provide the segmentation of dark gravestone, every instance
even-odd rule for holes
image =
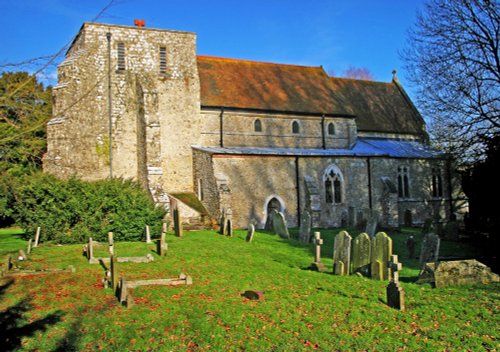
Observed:
[[[439,254],[440,240],[438,235],[431,233],[429,233],[424,236],[422,243],[420,257],[420,264],[424,264],[430,262],[437,262]]]
[[[182,224],[179,210],[178,208],[174,208],[173,210],[174,230],[175,236],[180,237],[182,237],[183,233]]]
[[[388,265],[391,275],[390,282],[386,289],[387,297],[387,304],[391,307],[400,310],[405,311],[404,296],[404,290],[399,284],[399,272],[402,268],[402,264],[398,262],[398,255],[392,255],[391,260]]]
[[[415,252],[416,242],[413,236],[409,236],[409,237],[406,242],[406,245],[408,254],[408,258],[413,259],[415,258]]]

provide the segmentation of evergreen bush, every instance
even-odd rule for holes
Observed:
[[[49,175],[38,173],[21,177],[16,180],[10,179],[5,187],[0,187],[0,192],[7,192],[6,198],[11,200],[11,209],[9,213],[14,219],[17,225],[21,226],[29,235],[33,234],[37,226],[42,227],[43,239],[52,241],[56,243],[83,243],[90,237],[98,241],[106,241],[108,232],[113,231],[115,241],[138,241],[144,238],[145,226],[149,225],[152,233],[159,233],[161,229],[161,223],[165,213],[163,209],[156,206],[148,194],[135,182],[128,180],[117,179],[88,182],[75,179],[64,181]]]

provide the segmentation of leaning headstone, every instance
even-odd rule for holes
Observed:
[[[424,236],[422,242],[420,255],[420,259],[419,261],[422,265],[429,262],[437,262],[439,254],[440,240],[439,236],[433,233],[429,233]]]
[[[146,233],[146,243],[152,243],[150,233],[150,229],[148,225],[147,224],[145,229]]]
[[[35,238],[35,239],[33,247],[38,247],[40,236],[41,228],[39,227],[38,226],[36,231]]]
[[[378,216],[373,212],[369,217],[366,225],[365,232],[366,233],[372,238],[374,237],[377,229],[378,223]]]
[[[247,234],[246,238],[246,242],[251,242],[253,239],[255,231],[255,227],[251,222],[248,226]]]
[[[371,254],[371,240],[367,233],[362,233],[356,237],[353,242],[352,265],[352,273],[353,273],[368,277],[370,272]]]
[[[311,234],[311,216],[309,212],[310,211],[304,211],[301,217],[301,221],[299,233],[299,238],[300,242],[305,243],[309,243],[310,238]]]
[[[31,254],[32,246],[32,239],[29,239],[28,242],[27,250],[27,254]]]
[[[388,306],[399,310],[403,311],[405,310],[404,297],[404,290],[399,284],[399,272],[402,268],[402,264],[398,262],[398,255],[392,255],[389,264],[389,268],[391,276],[389,285],[386,288],[387,298],[387,302]]]
[[[174,208],[173,213],[174,226],[174,230],[175,236],[180,237],[182,237],[183,233],[182,225],[181,220],[180,213],[178,208]]]
[[[156,241],[157,247],[157,254],[160,256],[166,256],[168,248],[168,244],[166,242],[165,238],[166,234],[164,233],[162,233],[160,237],[161,238]]]
[[[320,232],[315,232],[314,234],[314,238],[313,242],[315,246],[315,255],[314,262],[310,265],[311,270],[319,271],[321,272],[326,271],[326,269],[323,263],[321,263],[321,245],[323,244],[323,240],[320,236]]]
[[[387,280],[389,277],[388,267],[387,265],[390,258],[392,254],[392,239],[383,232],[378,232],[375,236],[372,241],[371,273],[372,279],[379,280]]]
[[[416,284],[430,283],[435,288],[461,285],[482,284],[488,284],[494,282],[500,282],[500,277],[496,274],[492,272],[490,268],[476,260],[459,260],[455,261],[446,261],[426,263],[420,273]]]
[[[282,213],[275,210],[273,210],[272,215],[272,222],[273,232],[277,234],[281,237],[287,239],[291,238],[290,237],[286,224],[285,218],[283,214]]]
[[[333,259],[333,273],[336,275],[349,275],[350,267],[351,241],[352,237],[345,231],[341,231],[335,238],[334,242]]]

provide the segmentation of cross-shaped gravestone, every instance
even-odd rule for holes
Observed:
[[[398,255],[391,255],[391,259],[388,264],[388,267],[390,271],[390,282],[386,289],[387,295],[387,302],[388,306],[401,310],[405,310],[404,299],[404,289],[399,286],[399,272],[402,268],[402,264],[398,262]]]
[[[314,261],[311,265],[311,269],[314,270],[319,271],[321,272],[326,270],[323,263],[321,263],[321,245],[323,244],[323,240],[320,236],[320,232],[315,232],[314,235],[314,240],[313,242],[315,246],[315,256]]]

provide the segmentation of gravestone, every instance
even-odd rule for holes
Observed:
[[[164,233],[162,233],[160,237],[161,238],[156,241],[157,245],[157,254],[160,256],[166,256],[168,248],[168,244],[166,242],[165,238],[166,234]]]
[[[389,263],[389,268],[391,277],[389,285],[386,288],[387,298],[387,302],[388,306],[399,310],[403,311],[405,310],[404,297],[404,288],[400,287],[399,280],[399,272],[402,268],[402,264],[398,262],[398,255],[391,255],[391,260]]]
[[[418,284],[429,283],[434,287],[438,288],[451,286],[479,284],[488,284],[494,282],[500,282],[500,277],[496,274],[492,272],[490,268],[476,260],[458,260],[454,261],[446,261],[426,263],[420,273],[419,278],[416,283]]]
[[[371,254],[371,240],[367,233],[362,233],[356,237],[353,242],[352,267],[352,273],[359,274],[363,276],[369,277],[370,272]]]
[[[272,213],[272,222],[273,232],[277,234],[281,237],[285,239],[289,239],[290,237],[288,230],[286,226],[286,222],[283,214],[282,213],[277,211],[278,210],[273,210]]]
[[[32,246],[32,239],[29,239],[28,242],[27,250],[27,254],[31,254]]]
[[[422,242],[420,255],[420,259],[419,261],[422,265],[429,262],[437,262],[439,254],[440,240],[439,236],[433,233],[429,233],[424,236]]]
[[[36,231],[35,238],[35,239],[33,247],[38,247],[39,243],[41,228],[39,227],[38,226]]]
[[[24,261],[28,259],[28,258],[25,252],[23,251],[25,250],[20,249],[18,252],[18,260],[20,261]]]
[[[372,246],[371,269],[371,275],[372,279],[379,280],[387,280],[389,277],[388,266],[388,262],[392,254],[392,239],[383,232],[378,232],[372,240]]]
[[[150,229],[148,225],[147,224],[145,228],[146,234],[146,243],[148,244],[152,243],[150,235]]]
[[[302,214],[301,218],[301,222],[299,232],[299,238],[300,242],[305,243],[309,243],[311,232],[311,216],[309,212],[310,211],[304,211]]]
[[[182,224],[179,210],[178,208],[174,208],[173,210],[174,230],[175,236],[180,237],[182,237],[183,233]]]
[[[255,231],[255,227],[251,222],[248,226],[248,228],[246,238],[246,242],[251,242],[253,239]]]
[[[365,234],[366,233],[372,238],[374,237],[377,229],[378,223],[378,217],[376,213],[374,212],[373,212],[369,215],[365,230]]]
[[[336,275],[349,275],[350,269],[350,263],[351,245],[352,237],[345,231],[341,231],[335,238],[334,242],[333,259],[333,273]]]
[[[6,262],[6,271],[10,271],[12,268],[13,267],[12,258],[11,256],[8,256]]]
[[[416,242],[413,236],[409,236],[409,237],[406,242],[406,245],[408,253],[408,258],[413,259],[415,258],[415,250]]]
[[[315,255],[314,262],[310,265],[311,270],[319,271],[321,272],[326,271],[326,269],[323,263],[321,263],[321,245],[323,244],[323,240],[320,236],[320,232],[315,232],[314,234],[314,238],[313,242],[315,246]]]

